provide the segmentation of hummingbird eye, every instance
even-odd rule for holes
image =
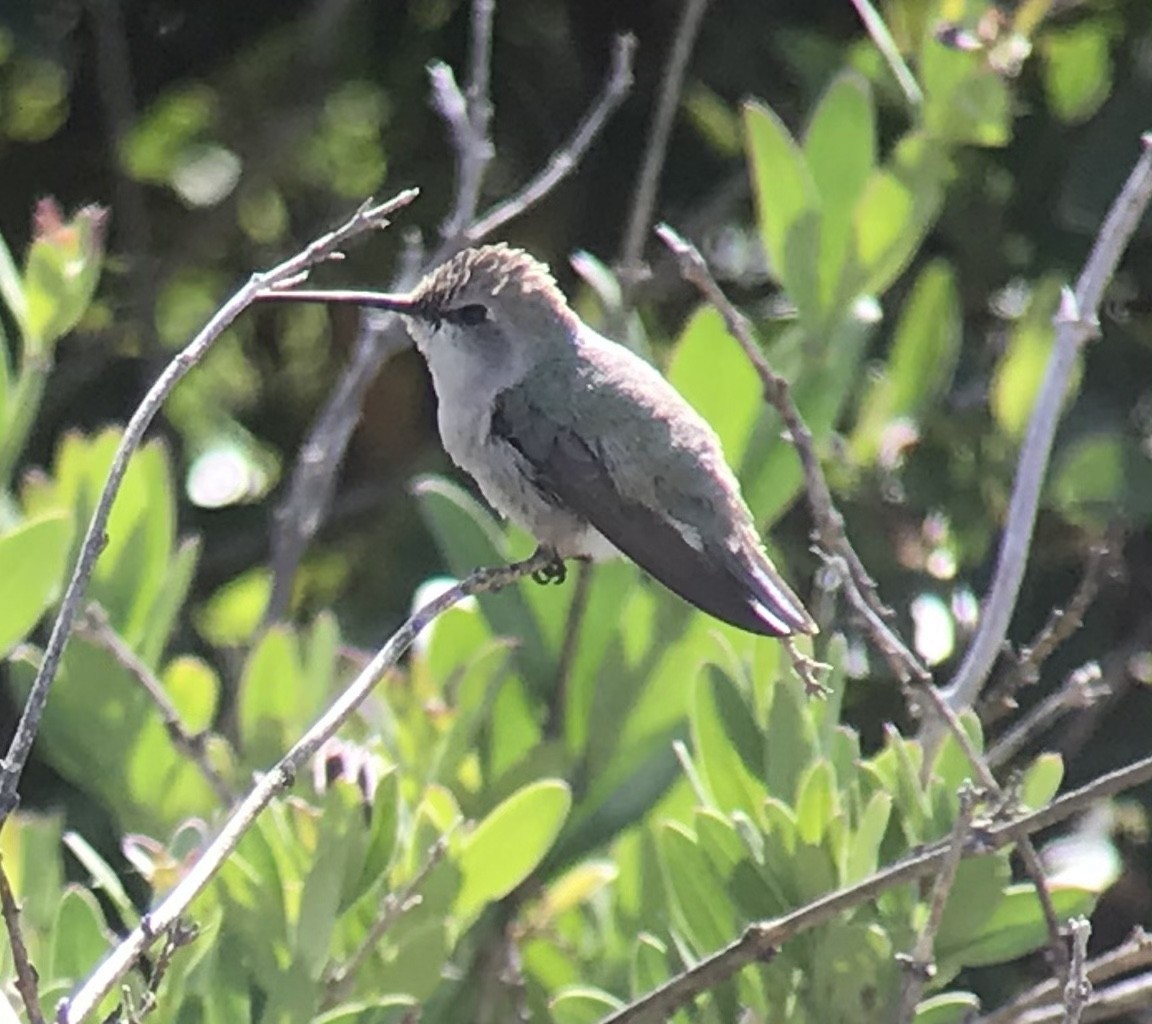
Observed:
[[[477,326],[488,320],[488,309],[482,304],[477,303],[464,305],[452,311],[450,318],[466,326]]]

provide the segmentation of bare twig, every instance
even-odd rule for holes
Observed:
[[[905,61],[882,16],[868,0],[851,0],[861,20],[892,72],[910,108],[917,110],[923,106],[923,94],[911,70]]]
[[[783,943],[877,897],[883,891],[939,872],[951,852],[948,841],[908,857],[852,886],[843,888],[775,920],[750,925],[739,939],[703,959],[656,989],[601,1020],[599,1024],[636,1024],[640,1021],[665,1019],[700,993],[719,984],[749,964],[772,954]],[[1152,755],[1102,777],[1026,816],[982,830],[978,842],[965,852],[966,856],[986,855],[1055,824],[1087,808],[1099,800],[1152,780]]]
[[[1054,343],[1039,395],[1033,408],[1019,460],[993,582],[983,608],[980,625],[960,667],[945,691],[949,704],[958,711],[973,706],[1001,649],[1020,589],[1031,542],[1040,492],[1051,454],[1054,436],[1076,359],[1087,343],[1099,334],[1098,309],[1106,287],[1152,196],[1152,134],[1141,138],[1143,152],[1105,220],[1074,291],[1066,289],[1056,318]],[[930,731],[924,733],[924,743],[930,747],[940,734]]]
[[[1064,988],[1065,1024],[1079,1024],[1086,1004],[1092,995],[1092,986],[1086,971],[1088,942],[1091,934],[1091,925],[1086,917],[1080,916],[1069,922],[1069,929],[1071,936],[1071,954],[1068,980]]]
[[[440,61],[433,62],[428,69],[432,84],[432,104],[450,128],[457,163],[454,207],[441,229],[442,238],[449,244],[457,244],[465,228],[474,220],[486,171],[494,155],[494,147],[490,135],[492,108],[490,93],[492,34],[495,0],[473,0],[470,38],[469,79],[466,94],[461,91],[450,66]]]
[[[628,277],[635,279],[655,208],[660,177],[665,161],[672,128],[682,93],[690,57],[709,0],[684,0],[681,14],[665,69],[640,171],[624,237],[620,262]]]
[[[265,289],[277,287],[298,278],[316,264],[332,258],[347,241],[367,231],[385,226],[390,215],[416,198],[416,190],[406,190],[384,204],[364,203],[346,223],[313,241],[306,248],[269,271],[256,274],[221,307],[202,331],[171,361],[148,392],[127,424],[91,519],[46,648],[7,755],[0,767],[0,827],[18,803],[17,787],[39,725],[48,693],[83,601],[83,595],[104,542],[109,514],[133,452],[138,448],[150,423],[174,388],[201,359],[232,321]]]
[[[30,1024],[46,1024],[41,1012],[36,971],[29,958],[20,922],[20,910],[16,902],[4,865],[2,856],[0,856],[0,909],[9,939],[16,977],[15,984],[25,1008]]]
[[[1143,929],[1136,929],[1132,936],[1121,945],[1087,963],[1085,970],[1086,978],[1098,989],[1097,998],[1103,994],[1099,989],[1106,981],[1152,964],[1152,940]],[[1058,979],[1050,978],[1018,995],[1009,1003],[981,1019],[980,1024],[1009,1024],[1033,1016],[1028,1012],[1042,1006],[1042,1012],[1052,1013],[1051,1020],[1060,1021],[1064,1007],[1061,997],[1061,986]]]
[[[995,720],[1003,713],[1015,707],[1015,695],[1020,688],[1032,685],[1039,681],[1041,668],[1054,652],[1082,627],[1084,617],[1100,590],[1112,565],[1118,540],[1106,539],[1092,545],[1082,577],[1065,608],[1054,608],[1046,622],[1030,643],[1020,650],[1015,663],[981,703],[980,714],[986,726]]]
[[[928,671],[884,620],[887,611],[877,597],[874,584],[846,535],[843,518],[835,505],[816,452],[813,439],[792,398],[788,382],[773,370],[756,341],[752,324],[732,303],[714,279],[698,249],[667,225],[662,223],[656,230],[678,261],[683,276],[697,287],[721,314],[729,331],[742,347],[761,380],[765,398],[778,412],[791,437],[804,471],[807,495],[818,535],[829,564],[837,567],[850,602],[863,617],[873,641],[893,666],[902,682],[929,679]]]
[[[573,172],[631,89],[633,80],[632,73],[635,39],[627,34],[615,37],[608,73],[601,91],[566,143],[550,156],[545,166],[518,192],[489,208],[464,233],[469,244],[480,242],[542,200]]]
[[[1017,723],[1004,733],[988,751],[986,759],[991,768],[996,769],[1006,764],[1037,735],[1054,727],[1068,711],[1090,707],[1111,692],[1103,681],[1099,663],[1091,661],[1071,672],[1059,690],[1035,706]]]
[[[176,886],[104,960],[68,1001],[63,1002],[57,1012],[57,1024],[78,1024],[93,1012],[134,964],[140,955],[185,912],[192,901],[209,883],[259,815],[272,799],[291,785],[299,771],[350,716],[387,671],[394,666],[420,632],[438,616],[468,596],[501,589],[553,563],[554,555],[538,551],[529,559],[506,566],[479,569],[416,611],[396,632],[317,721],[238,804],[221,829]]]
[[[421,900],[420,890],[437,864],[442,861],[447,851],[447,836],[441,836],[430,849],[417,872],[398,894],[390,893],[386,895],[363,941],[345,962],[331,968],[326,979],[325,1007],[332,1007],[344,1001],[350,993],[357,973],[391,927],[408,912],[418,906]]]
[[[266,623],[282,619],[288,608],[293,582],[304,553],[327,515],[335,490],[336,476],[359,418],[364,394],[386,360],[409,343],[406,333],[393,314],[366,309],[363,313],[354,356],[310,430],[294,468],[286,499],[277,511],[272,544],[273,590],[264,616]],[[419,266],[409,266],[405,277],[413,278],[447,259],[464,244],[477,244],[546,197],[575,169],[631,88],[634,41],[629,35],[616,38],[606,83],[567,143],[552,155],[543,169],[518,192],[488,209],[463,229],[444,239],[432,257]],[[456,207],[463,209],[462,182],[458,178]],[[479,44],[473,39],[474,68]],[[465,159],[458,154],[458,166]],[[474,23],[479,17],[474,7]]]
[[[112,626],[104,609],[97,603],[91,603],[78,621],[74,632],[106,650],[139,684],[159,711],[167,733],[176,749],[194,763],[216,795],[218,800],[227,808],[235,795],[210,762],[204,733],[193,734],[187,728],[161,682]]]
[[[1093,1024],[1118,1018],[1137,1019],[1129,1015],[1146,1012],[1152,1000],[1152,973],[1145,973],[1122,981],[1094,993],[1084,1007],[1081,1020],[1085,1024]],[[1049,1006],[1025,1012],[1012,1019],[1012,1024],[1062,1024],[1066,1019],[1066,1007],[1060,1002]]]
[[[125,1018],[132,1024],[138,1024],[159,1006],[158,993],[175,955],[181,948],[194,942],[199,936],[199,927],[183,919],[177,919],[165,933],[165,942],[150,971],[146,990],[142,999],[139,1003],[126,1008]],[[125,999],[129,993],[125,992]]]
[[[1047,928],[1050,953],[1054,964],[1062,978],[1066,975],[1068,965],[1066,948],[1061,935],[1061,928],[1046,880],[1042,863],[1030,838],[1025,834],[1018,843],[1018,852],[1026,871],[1033,883]],[[928,683],[917,689],[928,701],[942,726],[955,740],[976,774],[977,780],[990,796],[1003,800],[1005,795],[984,759],[973,744],[955,712],[936,688]]]
[[[935,941],[963,854],[979,799],[978,791],[966,783],[959,791],[959,812],[953,825],[946,857],[934,882],[929,904],[929,913],[918,935],[912,952],[901,959],[904,973],[897,1024],[904,1024],[912,1021],[926,985],[935,975],[934,949]]]

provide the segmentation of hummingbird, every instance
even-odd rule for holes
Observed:
[[[546,266],[523,250],[499,244],[464,249],[427,275],[408,293],[290,289],[263,294],[262,299],[355,304],[399,313],[428,366],[438,403],[438,429],[446,452],[498,513],[528,531],[555,561],[545,578],[564,580],[564,559],[596,561],[624,555],[690,604],[716,618],[752,633],[778,637],[817,632],[817,625],[768,557],[716,433],[657,369],[625,347],[595,332],[575,314]]]

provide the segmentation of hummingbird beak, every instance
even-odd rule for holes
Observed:
[[[419,315],[416,303],[407,295],[354,290],[285,289],[281,290],[270,289],[262,292],[256,297],[258,301],[302,302],[307,303],[338,304],[351,304],[363,307],[376,308],[410,316]]]

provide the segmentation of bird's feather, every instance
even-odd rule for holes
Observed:
[[[811,618],[756,544],[734,542],[744,522],[716,537],[672,516],[667,503],[641,502],[620,486],[622,458],[627,458],[616,424],[610,425],[603,437],[576,432],[561,423],[541,404],[533,400],[528,387],[518,386],[502,391],[496,398],[491,425],[492,437],[511,446],[524,461],[524,470],[542,495],[588,522],[622,552],[667,587],[698,608],[726,622],[752,632],[774,636],[813,631]],[[678,506],[696,505],[700,515],[717,516],[716,510],[700,508],[710,495],[677,491]],[[663,486],[676,486],[678,480],[710,480],[704,473],[673,473]],[[595,418],[585,417],[582,422],[596,422]]]

